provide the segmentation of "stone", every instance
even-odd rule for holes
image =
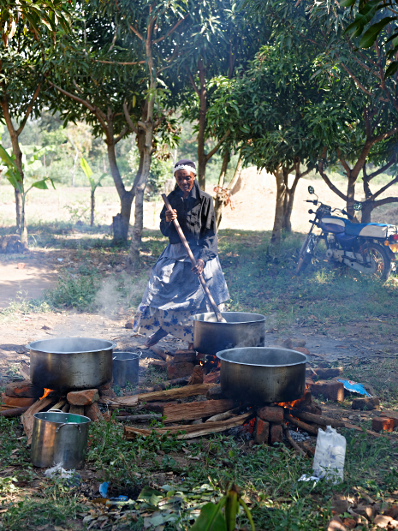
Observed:
[[[67,394],[67,400],[71,405],[80,406],[85,406],[90,405],[99,400],[99,394],[97,389],[88,389],[86,390],[72,391]]]
[[[220,370],[211,372],[204,376],[203,384],[204,383],[218,383],[220,379]]]
[[[300,352],[306,355],[310,355],[310,351],[307,348],[303,347],[295,347],[293,350]]]
[[[372,430],[377,432],[384,431],[388,432],[392,432],[394,428],[394,419],[393,419],[386,417],[374,417],[372,420]]]
[[[113,379],[108,382],[107,382],[99,387],[98,389],[100,396],[103,391],[104,391],[112,389],[113,385]]]
[[[193,371],[194,367],[194,363],[190,362],[183,362],[179,363],[174,361],[168,362],[167,367],[167,380],[171,380],[179,378],[183,378],[191,375]]]
[[[259,417],[256,417],[255,430],[255,435],[254,440],[256,444],[264,444],[262,443],[268,444],[269,434],[269,430],[270,424]]]
[[[281,443],[283,442],[283,430],[281,425],[276,424],[272,424],[270,428],[270,444]]]
[[[135,320],[132,319],[128,320],[125,324],[125,328],[128,329],[133,329],[134,321]]]
[[[206,394],[206,399],[209,400],[217,400],[226,398],[226,396],[222,394],[221,386],[219,385],[217,386],[209,388]]]
[[[334,516],[329,522],[326,527],[326,531],[347,531],[347,529],[343,524],[342,520],[337,516]]]
[[[257,410],[257,416],[261,418],[264,421],[271,422],[275,424],[282,424],[284,419],[284,408],[277,406],[265,406]]]
[[[316,370],[316,374],[319,378],[320,379],[328,379],[337,377],[341,375],[343,371],[342,368],[317,368]]]
[[[82,406],[70,405],[69,409],[69,413],[74,414],[80,415],[84,415],[84,406]]]
[[[98,403],[94,403],[85,407],[84,410],[84,414],[94,422],[96,422],[104,420],[104,418],[99,408]]]
[[[306,340],[302,339],[294,339],[293,342],[293,348],[297,348],[297,347],[301,348],[305,347],[306,343]]]
[[[347,512],[348,507],[348,503],[346,499],[339,494],[335,493],[332,498],[331,503],[331,508],[336,511],[337,514],[339,515],[344,513]]]
[[[380,405],[379,398],[375,397],[368,397],[364,398],[355,398],[352,403],[351,408],[355,410],[372,410],[378,408]]]
[[[198,365],[196,366],[195,366],[193,371],[188,381],[188,385],[204,384],[203,383],[204,376],[203,371],[203,367],[199,365]]]
[[[343,383],[334,380],[330,381],[321,380],[317,382],[310,386],[311,393],[315,396],[319,396],[321,395],[326,399],[333,401],[338,401],[340,402],[344,400],[344,388]]]
[[[291,338],[288,338],[281,342],[282,347],[286,348],[287,349],[292,349],[293,347],[293,342]]]
[[[44,388],[36,386],[34,386],[30,380],[25,380],[23,381],[10,383],[6,386],[5,391],[5,395],[10,397],[21,398],[34,398],[39,399],[44,393]]]
[[[9,409],[14,408],[29,407],[38,400],[36,398],[18,397],[11,397],[7,396],[4,392],[1,395],[1,405],[4,406]]]
[[[106,398],[115,398],[117,396],[113,389],[108,389],[110,390],[105,390],[100,393],[100,396]]]
[[[384,529],[386,529],[389,525],[392,520],[393,520],[390,516],[382,515],[377,515],[374,519],[373,524],[379,528]]]

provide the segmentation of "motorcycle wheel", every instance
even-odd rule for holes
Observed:
[[[369,254],[370,258],[376,262],[377,269],[373,275],[378,278],[382,280],[387,280],[391,272],[392,265],[387,253],[384,248],[380,245],[376,243],[368,243],[366,246],[366,250]]]
[[[300,250],[298,263],[296,267],[296,274],[300,274],[299,273],[304,271],[311,261],[311,254],[306,252],[310,239],[311,235],[309,234],[308,234]]]

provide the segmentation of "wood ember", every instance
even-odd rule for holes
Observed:
[[[223,399],[225,400],[204,401],[200,401],[170,405],[166,405],[163,409],[163,415],[165,417],[165,423],[194,420],[215,415],[219,413],[223,413],[233,408],[236,404],[234,400]]]
[[[143,429],[127,426],[124,429],[124,438],[127,440],[133,440],[138,436],[148,436],[154,431],[160,435],[173,435],[177,434],[177,439],[191,439],[215,433],[219,433],[234,427],[242,426],[250,417],[254,416],[252,412],[247,413],[227,420],[217,422],[207,423],[199,425],[175,426],[168,428],[158,428],[154,430]],[[186,433],[178,433],[183,431]]]
[[[302,421],[294,417],[286,410],[285,411],[284,416],[286,420],[300,428],[314,435],[318,435],[318,428],[315,427],[305,423]]]
[[[291,412],[293,416],[294,416],[304,421],[315,423],[322,426],[330,426],[335,428],[340,427],[345,427],[345,423],[346,422],[314,414],[294,409]]]

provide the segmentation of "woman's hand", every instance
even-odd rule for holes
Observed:
[[[202,274],[205,266],[205,262],[201,259],[198,259],[196,262],[196,266],[195,266],[190,270],[192,271],[196,274],[198,275]]]
[[[166,221],[169,222],[174,221],[172,220],[177,219],[177,212],[175,209],[171,211],[170,210],[166,210],[165,217],[166,217]]]

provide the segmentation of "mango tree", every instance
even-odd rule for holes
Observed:
[[[98,181],[95,181],[92,176],[93,172],[90,166],[86,160],[82,156],[80,160],[82,169],[89,182],[91,190],[90,197],[90,225],[92,228],[94,224],[95,206],[95,192],[97,187],[101,186],[101,182],[103,178],[107,175],[106,173],[102,174]]]

